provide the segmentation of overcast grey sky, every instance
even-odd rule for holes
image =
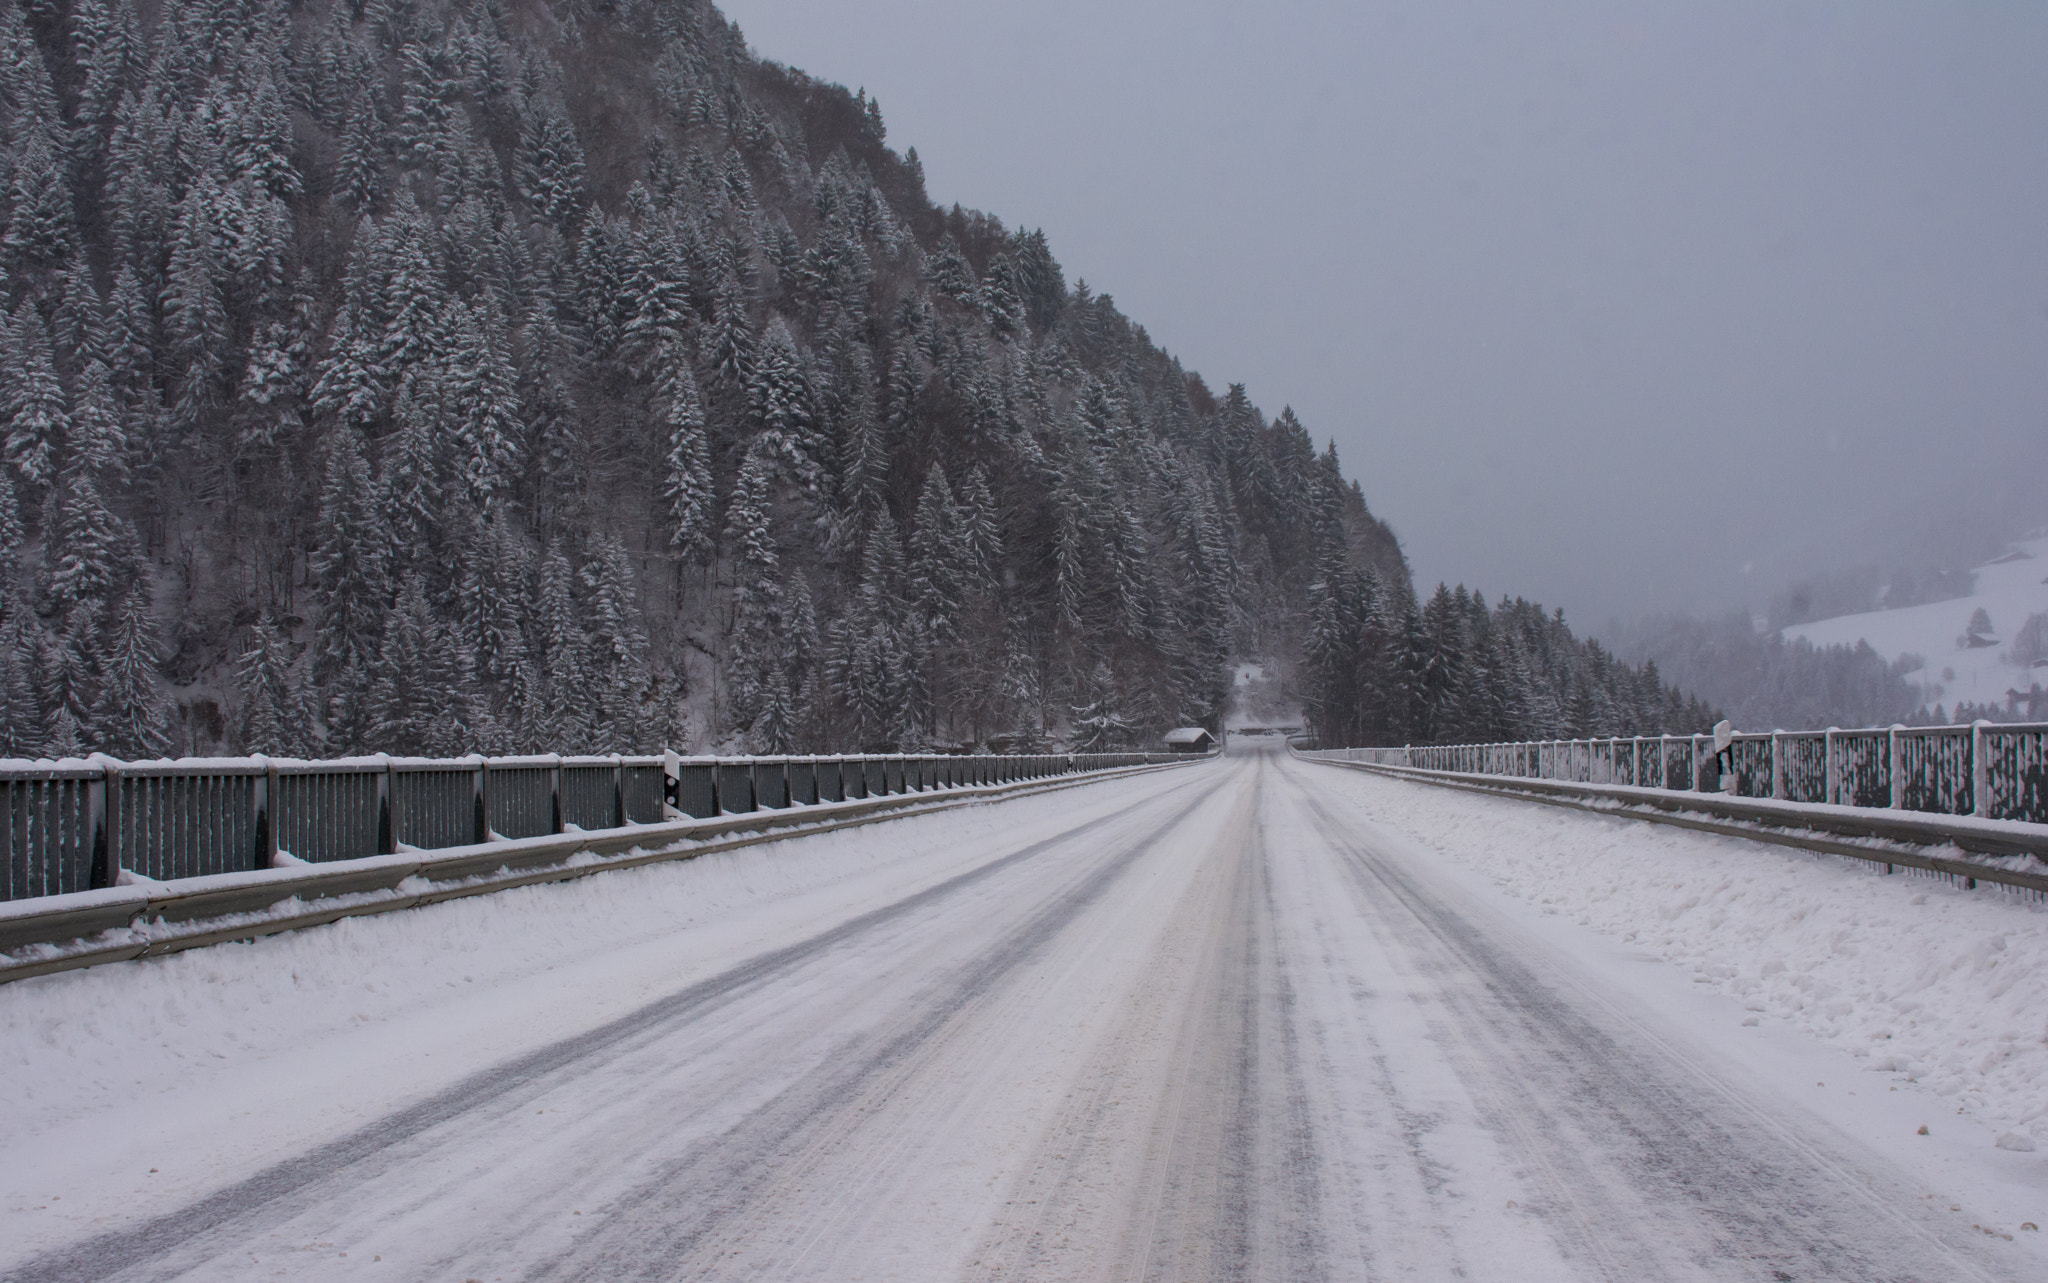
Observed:
[[[2048,517],[2048,6],[2033,4],[1453,2],[949,0],[721,0],[760,54],[878,96],[894,148],[918,147],[932,196],[1045,230],[1070,279],[1083,276],[1216,387],[1242,380],[1269,415],[1290,403],[1402,537],[1424,590],[1440,578],[1542,599],[1588,626],[1658,608],[1716,609],[1773,590],[1787,573],[1855,560],[1855,540],[1955,528],[1980,493]]]

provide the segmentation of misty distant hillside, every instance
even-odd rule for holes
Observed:
[[[1636,662],[1654,661],[1667,678],[1719,705],[1744,729],[1810,729],[1958,719],[2048,719],[2048,600],[2048,538],[2038,537],[2009,545],[1987,563],[1965,571],[1880,574],[1876,569],[1807,579],[1776,597],[1765,620],[1739,612],[1715,621],[1672,615],[1639,621],[1614,640],[1617,653]]]
[[[1323,583],[1372,583],[1371,619],[1413,644],[1360,655],[1360,680],[1388,685],[1412,712],[1385,733],[1428,733],[1438,668],[1398,542],[1291,411],[1274,416],[1182,367],[1104,295],[1067,279],[1044,236],[927,200],[915,150],[891,151],[877,103],[759,58],[709,4],[515,0],[219,1],[0,4],[0,432],[0,751],[66,753],[625,750],[661,744],[824,750],[986,742],[1115,745],[1220,716],[1234,655],[1299,659]],[[1534,667],[1528,688],[1569,704],[1557,669]]]

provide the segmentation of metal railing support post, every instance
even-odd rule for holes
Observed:
[[[95,889],[114,886],[118,883],[120,872],[115,843],[109,829],[109,794],[117,788],[119,767],[110,759],[105,759],[99,777],[87,780],[87,824],[86,847],[89,886]]]
[[[1991,817],[1989,766],[1989,734],[1991,723],[1984,719],[1978,719],[1971,726],[1972,815],[1982,818]]]
[[[625,781],[623,760],[621,754],[610,754],[613,765],[613,807],[614,827],[623,827],[627,824],[625,797]]]
[[[265,767],[264,772],[252,779],[252,815],[254,839],[251,857],[256,868],[270,868],[276,864],[278,845],[272,814],[273,799],[277,796],[277,768],[265,755],[257,754],[254,759]]]
[[[382,768],[376,776],[376,808],[377,854],[392,854],[396,851],[393,808],[393,787],[394,765],[391,758],[385,754],[378,754]]]
[[[561,794],[561,783],[562,775],[561,758],[559,754],[552,754],[553,759],[549,772],[549,780],[551,803],[551,823],[550,832],[556,834],[564,833],[563,812]]]
[[[1890,770],[1890,785],[1889,808],[1902,809],[1904,804],[1905,784],[1904,763],[1901,751],[1901,725],[1893,724],[1888,733],[1888,754]]]
[[[476,755],[473,776],[473,841],[478,844],[488,842],[490,834],[487,803],[488,773],[488,759],[481,755]]]
[[[1839,805],[1841,766],[1841,751],[1838,739],[1838,728],[1830,726],[1824,734],[1824,788],[1823,803],[1831,805]]]
[[[1771,738],[1772,769],[1770,797],[1781,801],[1784,797],[1784,754],[1785,734],[1781,731],[1773,731]]]

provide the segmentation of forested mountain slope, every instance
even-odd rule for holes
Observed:
[[[1043,236],[927,200],[915,151],[891,152],[876,103],[751,55],[736,28],[699,0],[40,1],[0,4],[0,431],[0,750],[10,753],[597,751],[717,743],[763,750],[1129,740],[1219,712],[1231,654],[1295,653],[1325,569],[1372,578],[1386,619],[1421,618],[1397,541],[1290,412],[1269,420],[1234,386],[1218,395],[1085,284],[1068,285]]]

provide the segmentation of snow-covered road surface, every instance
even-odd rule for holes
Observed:
[[[1742,1009],[1660,962],[1607,949],[1584,929],[1543,919],[1386,824],[1386,798],[1418,788],[1293,761],[1253,741],[1222,762],[329,928],[225,950],[27,981],[0,990],[11,1094],[0,1106],[0,1271],[20,1279],[1691,1279],[2012,1279],[2044,1277],[2037,1235],[1988,1221],[1921,1168],[1843,1125],[1842,1099],[1812,1106],[1785,1080],[1841,1054],[1822,1045],[1765,1056],[1728,1048]],[[2048,1188],[2038,1155],[1996,1152],[1990,1202]],[[1874,1109],[1889,1119],[1907,1096],[1866,1075]]]

